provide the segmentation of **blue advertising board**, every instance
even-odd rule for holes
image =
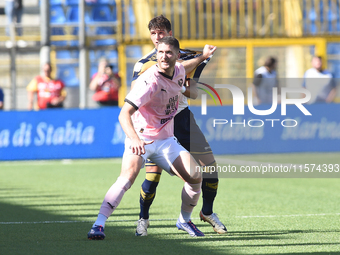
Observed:
[[[275,153],[298,152],[321,152],[340,151],[340,104],[317,104],[313,105],[303,105],[312,115],[305,115],[294,105],[288,105],[286,115],[281,115],[280,104],[275,112],[267,116],[253,115],[245,105],[245,110],[244,115],[233,115],[233,106],[220,106],[208,107],[206,116],[201,114],[201,107],[190,107],[195,116],[196,121],[210,144],[212,149],[215,154],[234,154],[257,153]],[[269,109],[270,106],[261,105],[255,108],[262,110]]]
[[[118,116],[121,109],[114,107],[89,110],[68,110],[62,109],[38,111],[16,111],[0,112],[0,160],[20,160],[43,159],[63,159],[86,158],[119,157],[123,155],[125,135],[118,121]]]
[[[37,111],[8,111],[0,112],[0,160],[24,160],[94,158],[119,157],[123,156],[125,135],[118,121],[120,108],[110,107],[90,110],[68,110],[64,109]],[[296,152],[321,152],[340,151],[340,104],[321,104],[304,106],[312,115],[307,117],[295,106],[287,105],[287,115],[282,116],[279,108],[269,116],[257,116],[250,112],[245,105],[245,115],[238,116],[233,114],[233,106],[216,106],[207,108],[207,115],[201,115],[201,107],[191,107],[196,120],[215,154],[275,153]],[[260,106],[256,109],[267,109],[269,106]]]

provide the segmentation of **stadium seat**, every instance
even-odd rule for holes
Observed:
[[[61,5],[53,5],[51,6],[50,7],[50,23],[55,24],[62,24],[66,22],[66,19],[63,8]]]
[[[111,38],[106,38],[108,39],[103,39],[95,40],[94,43],[95,46],[103,46],[112,45],[116,45],[117,41],[115,39]],[[109,27],[98,27],[96,30],[96,35],[113,35],[114,33],[114,32],[113,28]]]
[[[65,0],[65,3],[63,3],[67,6],[78,5],[79,1],[77,0]]]
[[[102,5],[100,6],[96,6],[92,8],[91,12],[91,16],[92,20],[97,22],[110,21],[116,21],[116,20],[115,16],[111,14],[111,11],[109,6],[107,5]]]
[[[142,58],[142,51],[140,46],[129,46],[127,47],[126,48],[126,57],[129,58]]]
[[[115,0],[85,0],[88,5],[115,5]]]
[[[98,60],[103,57],[107,59],[111,62],[114,63],[112,62],[117,62],[118,56],[117,50],[97,50],[96,55]]]
[[[78,6],[69,6],[67,9],[66,14],[66,18],[67,22],[76,23],[79,21],[79,10]],[[91,17],[87,11],[85,13],[85,22],[90,22],[92,21]]]
[[[63,4],[63,0],[50,0],[50,6],[55,5],[62,5]]]
[[[336,77],[336,82],[338,82],[340,77],[340,60],[328,60],[328,66],[329,70],[334,76],[335,79]]]
[[[100,6],[96,6],[92,8],[91,13],[91,17],[94,22],[111,22],[116,21],[116,20],[115,16],[111,14],[110,6],[106,5],[102,5]],[[109,26],[105,27],[97,27],[95,31],[96,36],[97,35],[111,35],[115,34],[114,30],[112,26]],[[112,45],[116,44],[116,40],[115,39],[109,38],[110,39],[105,39],[95,40],[94,43],[95,46],[99,46]]]
[[[53,27],[53,24],[64,24],[66,21],[66,19],[63,8],[61,5],[51,5],[50,8],[50,22],[52,26],[51,27],[51,35],[65,35],[64,30],[65,29],[61,26],[57,27]],[[68,42],[64,41],[51,41],[51,45],[60,46],[66,46]]]
[[[61,51],[56,51],[56,58],[59,59],[79,59],[79,51],[77,50],[71,50],[73,51],[67,50],[59,50]]]
[[[90,77],[91,79],[96,72],[97,74],[98,68],[98,63],[91,63],[90,68]]]
[[[57,65],[57,78],[61,80],[65,83],[65,86],[79,86],[79,80],[76,74],[76,67],[73,65]]]

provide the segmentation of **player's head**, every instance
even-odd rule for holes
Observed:
[[[157,60],[159,69],[163,72],[172,74],[173,69],[176,63],[180,56],[179,49],[179,43],[177,39],[171,36],[166,36],[159,40],[157,50]]]
[[[104,72],[106,75],[111,76],[113,73],[113,65],[109,64],[108,63],[105,67]]]
[[[98,73],[102,73],[100,74],[104,73],[104,70],[106,66],[109,62],[108,61],[105,57],[103,57],[99,59],[98,64]]]
[[[49,77],[50,78],[51,76],[52,68],[50,63],[48,62],[46,63],[42,66],[42,73],[45,77]]]
[[[322,57],[320,56],[313,56],[312,61],[312,67],[320,71],[322,70]]]
[[[153,43],[156,48],[157,48],[158,41],[162,38],[166,36],[172,36],[171,25],[170,21],[165,17],[165,16],[161,15],[154,18],[149,22],[148,27],[150,32],[150,36]]]
[[[277,61],[276,58],[272,57],[270,57],[266,59],[264,66],[271,70],[275,70],[277,65]]]

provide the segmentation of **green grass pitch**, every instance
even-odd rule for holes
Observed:
[[[179,178],[171,177],[164,171],[158,188],[156,198],[150,212],[150,225],[147,238],[134,236],[139,209],[139,194],[140,186],[146,174],[143,168],[134,185],[125,195],[120,205],[109,219],[105,229],[106,239],[102,241],[91,241],[87,239],[87,233],[95,219],[106,192],[119,175],[121,159],[0,162],[0,254],[82,254],[149,254],[269,254],[340,254],[340,178],[221,178],[214,209],[229,230],[227,235],[217,235],[207,223],[200,222],[198,216],[202,200],[193,211],[193,222],[207,235],[202,238],[191,238],[186,232],[178,231],[175,225],[180,209],[180,196],[183,183]],[[304,164],[311,162],[319,164],[340,164],[340,153],[290,154],[218,156],[217,161],[227,159],[246,161]]]

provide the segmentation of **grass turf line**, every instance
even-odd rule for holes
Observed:
[[[120,160],[102,159],[99,160],[75,160],[64,164],[60,161],[28,162],[0,162],[0,222],[82,221],[68,224],[68,223],[0,225],[0,254],[106,254],[111,252],[115,254],[293,254],[340,254],[339,206],[340,190],[339,179],[231,179],[221,178],[214,208],[230,232],[226,235],[216,235],[210,226],[197,219],[201,204],[201,198],[193,214],[194,221],[207,236],[203,238],[192,238],[184,232],[176,230],[175,220],[165,220],[159,221],[155,219],[175,219],[179,216],[182,181],[163,173],[154,203],[151,209],[151,225],[147,237],[134,237],[135,226],[134,221],[138,219],[140,186],[145,176],[142,170],[134,185],[125,195],[120,205],[110,218],[105,230],[107,236],[104,241],[88,241],[86,235],[95,219],[105,193],[120,173]],[[273,155],[244,155],[235,157],[244,160],[260,160],[283,163],[289,162],[306,163],[299,161],[311,158],[322,161],[335,162],[340,158],[338,154],[307,154],[302,157],[298,154],[284,155]],[[298,215],[289,217],[286,215]],[[267,217],[273,215],[277,217]]]

